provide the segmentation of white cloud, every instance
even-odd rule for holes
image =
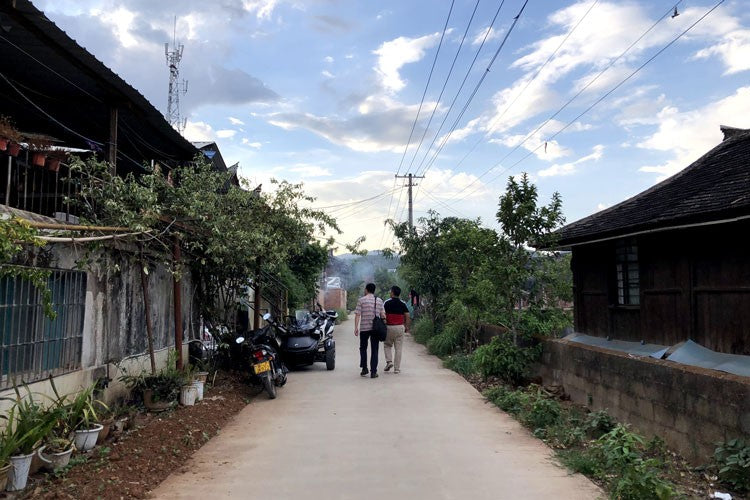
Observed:
[[[262,147],[262,143],[258,142],[251,142],[250,139],[246,138],[242,138],[241,142],[242,144],[250,147],[255,149],[259,149]]]
[[[237,132],[236,130],[228,129],[224,129],[220,130],[216,130],[216,136],[219,138],[230,138],[234,136]]]
[[[400,78],[399,69],[406,64],[417,62],[423,58],[427,49],[433,46],[439,41],[440,33],[436,33],[416,38],[400,37],[382,44],[377,50],[373,51],[378,57],[375,69],[380,79],[382,85],[388,92],[398,92],[407,84]]]
[[[188,120],[183,134],[186,139],[190,141],[216,141],[217,135],[209,124],[201,121],[195,122]]]
[[[332,175],[330,169],[318,166],[319,165],[305,165],[303,164],[289,169],[290,172],[298,173],[302,177],[323,177]]]
[[[251,13],[255,13],[258,20],[267,20],[271,18],[274,9],[278,3],[278,0],[243,0],[243,6],[245,10]]]
[[[489,27],[485,28],[482,28],[477,31],[472,41],[472,45],[480,45],[484,41],[486,43],[493,40],[498,39],[503,35],[503,30],[500,30],[493,27]],[[486,35],[486,41],[484,40]]]
[[[334,58],[331,56],[326,56],[324,59],[325,62],[330,64],[334,62]]]
[[[244,125],[245,123],[241,120],[237,118],[229,116],[228,119],[232,125]]]
[[[723,40],[719,43],[698,51],[695,55],[696,58],[701,58],[706,59],[712,56],[716,56],[720,57],[726,68],[725,74],[733,74],[743,71],[750,70],[750,30],[737,30],[726,34]]]
[[[562,164],[555,164],[548,168],[541,170],[536,174],[540,177],[546,177],[572,175],[578,171],[578,165],[588,162],[597,161],[603,156],[604,145],[595,145],[592,149],[592,153],[583,157],[582,157],[575,161]]]
[[[329,78],[335,78],[335,77],[331,72],[327,70],[323,70],[321,73],[324,77]]]
[[[664,107],[658,115],[659,126],[657,131],[637,145],[641,148],[671,153],[673,157],[661,164],[640,167],[640,171],[659,174],[659,179],[665,178],[683,169],[720,142],[723,138],[718,125],[726,125],[741,128],[750,128],[750,86],[737,88],[735,93],[696,109],[682,112],[674,107]]]
[[[609,206],[609,205],[605,203],[598,203],[597,206],[597,211],[599,211],[603,210],[610,207]]]
[[[514,148],[520,146],[529,151],[532,151],[540,159],[552,161],[570,154],[572,152],[567,148],[560,145],[557,140],[548,140],[550,136],[562,129],[564,125],[562,122],[555,120],[550,120],[532,134],[524,134],[506,135],[500,138],[490,140],[491,143],[495,143]],[[588,129],[586,125],[577,122],[567,130],[579,131]]]

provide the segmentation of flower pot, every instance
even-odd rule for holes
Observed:
[[[32,152],[31,155],[31,163],[36,166],[43,167],[45,164],[46,157],[44,153],[38,152]]]
[[[29,471],[29,475],[33,475],[39,471],[43,465],[43,463],[38,454],[39,448],[37,448],[33,453],[32,461],[30,467]]]
[[[44,453],[46,446],[43,446],[37,450],[37,455],[41,462],[44,469],[50,472],[53,472],[58,469],[67,466],[70,460],[74,448],[72,445],[69,449],[62,452],[54,453]]]
[[[200,401],[203,400],[204,384],[204,382],[200,380],[195,380],[192,384],[196,389],[196,401]]]
[[[99,433],[104,427],[100,424],[96,424],[90,429],[80,430],[76,430],[74,439],[75,447],[79,452],[85,452],[89,451],[95,447]]]
[[[9,140],[5,138],[0,137],[0,151],[6,151],[8,146]]]
[[[126,416],[118,419],[114,421],[111,427],[111,434],[120,434],[126,430],[128,426],[129,418]]]
[[[26,486],[32,460],[34,453],[31,454],[14,456],[10,457],[11,467],[8,473],[8,477],[6,489],[8,491],[18,491],[23,490]]]
[[[185,385],[181,387],[180,398],[180,404],[187,406],[191,406],[195,404],[197,393],[197,388],[193,385]]]
[[[5,491],[8,481],[8,474],[11,467],[11,466],[10,462],[8,464],[2,467],[0,467],[0,491]]]
[[[97,444],[102,444],[109,436],[111,432],[112,428],[114,424],[114,418],[110,418],[100,423],[103,427],[98,436],[97,440]]]
[[[20,152],[21,147],[20,144],[14,142],[10,142],[7,148],[8,154],[14,157],[18,156]]]
[[[143,397],[144,405],[148,411],[155,412],[160,412],[164,411],[169,408],[171,402],[167,401],[153,401],[153,389],[145,389],[143,392]]]
[[[199,380],[206,384],[209,373],[210,372],[197,372],[195,375],[195,380]]]
[[[53,172],[58,172],[60,167],[61,160],[57,158],[49,157],[48,156],[45,163],[45,167],[49,170]]]

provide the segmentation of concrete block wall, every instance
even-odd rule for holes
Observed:
[[[619,421],[631,424],[638,432],[648,437],[658,435],[671,447],[696,464],[706,463],[711,459],[717,442],[739,437],[750,438],[750,378],[651,358],[638,357],[619,352],[557,339],[546,341],[539,370],[544,385],[561,385],[572,401],[586,405],[595,410],[605,409]]]

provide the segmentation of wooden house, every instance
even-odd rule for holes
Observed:
[[[630,199],[566,226],[559,231],[559,246],[572,249],[576,332],[619,340],[642,341],[669,346],[689,339],[718,352],[750,355],[750,130],[722,127],[725,140],[682,171]]]

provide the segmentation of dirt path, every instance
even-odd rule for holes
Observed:
[[[381,372],[379,379],[360,378],[357,345],[351,320],[337,327],[337,368],[327,373],[323,364],[292,374],[275,401],[260,395],[186,464],[189,472],[173,474],[152,493],[156,498],[269,498],[413,500],[422,499],[582,499],[603,497],[603,493],[584,476],[570,474],[553,463],[551,451],[511,418],[485,402],[479,393],[459,375],[441,367],[440,361],[410,339],[406,341],[401,375]]]

